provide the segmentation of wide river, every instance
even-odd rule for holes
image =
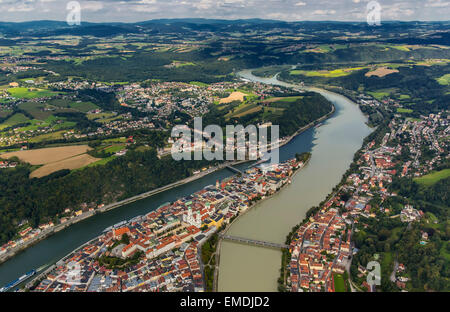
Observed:
[[[319,92],[336,106],[336,113],[318,128],[311,129],[298,136],[287,145],[280,149],[280,161],[291,157],[296,152],[310,151],[312,155],[310,162],[305,168],[295,175],[291,184],[283,189],[273,197],[260,203],[234,223],[227,234],[241,237],[261,240],[278,243],[284,243],[287,235],[293,227],[304,219],[306,213],[311,207],[319,204],[331,191],[334,186],[339,182],[351,163],[355,152],[361,147],[364,138],[372,131],[366,124],[367,119],[361,112],[356,104],[343,96],[323,90],[313,88],[309,90]],[[281,264],[281,251],[251,246],[225,241],[221,244],[218,291],[277,291],[277,281]],[[282,82],[274,78],[267,79],[253,76],[248,69],[240,73],[241,77],[252,81],[294,87],[298,86]]]
[[[282,190],[279,194],[255,207],[248,213],[238,219],[230,230],[230,234],[276,242],[284,242],[286,235],[294,225],[300,222],[309,208],[323,200],[340,179],[352,161],[353,155],[361,145],[363,138],[372,131],[365,125],[366,119],[355,104],[346,98],[330,92],[313,89],[322,94],[335,104],[336,113],[320,127],[307,130],[295,138],[288,144],[280,148],[280,161],[295,157],[295,153],[311,151],[313,155],[309,165],[296,175],[291,185]],[[54,263],[79,246],[102,233],[105,228],[118,222],[148,213],[166,202],[172,202],[179,198],[190,194],[233,174],[230,170],[224,169],[192,182],[95,216],[71,226],[29,248],[6,262],[0,265],[0,287],[33,269],[42,269]],[[222,245],[219,281],[219,290],[230,291],[276,291],[276,284],[282,256],[279,251],[224,242]],[[266,79],[253,76],[250,71],[243,71],[239,75],[250,80],[289,86],[293,86],[274,79]],[[243,169],[248,165],[244,164],[236,167]]]

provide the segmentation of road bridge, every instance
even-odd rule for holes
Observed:
[[[250,245],[264,247],[268,248],[283,249],[288,249],[289,247],[288,245],[269,242],[244,238],[234,236],[226,235],[221,235],[222,238],[229,241],[237,242]]]
[[[231,170],[232,171],[242,175],[244,174],[242,171],[236,168],[231,166],[232,165],[226,165],[225,167]]]

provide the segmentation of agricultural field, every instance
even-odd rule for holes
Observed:
[[[29,140],[30,143],[37,143],[47,141],[62,139],[65,137],[62,135],[68,131],[62,130],[60,131],[58,131],[44,134],[33,137],[30,139]]]
[[[20,113],[16,113],[1,124],[0,125],[0,130],[9,127],[28,122],[29,120],[24,114]]]
[[[448,85],[446,86],[450,85],[450,74],[446,74],[437,79],[438,83],[442,85]]]
[[[397,108],[397,113],[411,113],[414,111],[411,109],[401,108]]]
[[[367,67],[356,67],[354,68],[346,68],[331,70],[314,70],[310,71],[306,70],[294,70],[290,71],[291,76],[292,75],[301,75],[309,77],[319,77],[334,78],[341,77],[349,75],[354,72],[358,71],[363,69]]]
[[[93,110],[98,109],[99,107],[91,102],[74,102],[70,104],[70,108],[86,113]]]
[[[91,102],[74,101],[69,99],[53,99],[47,102],[47,103],[52,106],[59,108],[76,110],[81,112],[86,113],[92,110],[98,109],[99,107]]]
[[[113,117],[117,115],[116,114],[107,112],[102,112],[104,113],[94,113],[86,114],[86,117],[90,120],[108,119]]]
[[[262,108],[261,106],[257,106],[255,103],[251,104],[245,105],[235,110],[232,114],[228,115],[230,118],[235,117],[237,118],[260,111]]]
[[[109,146],[103,149],[104,152],[109,153],[115,153],[120,151],[124,149],[126,145],[124,144],[116,144]]]
[[[381,90],[379,91],[372,91],[366,92],[369,94],[374,97],[374,98],[378,100],[382,100],[383,98],[388,97],[390,96],[391,92]]]
[[[397,73],[400,72],[396,69],[390,69],[386,67],[380,67],[375,70],[368,72],[364,75],[367,77],[375,76],[379,77],[383,77],[393,73]]]
[[[414,181],[418,183],[423,185],[428,186],[432,185],[443,179],[448,178],[450,175],[450,169],[442,169],[444,170],[432,172],[428,174],[421,177],[415,178],[414,177]]]
[[[26,150],[11,152],[0,154],[0,158],[8,159],[16,157],[23,161],[35,166],[42,166],[34,170],[30,175],[30,179],[35,177],[39,178],[60,170],[65,169],[73,170],[81,168],[101,160],[98,158],[93,157],[85,153],[92,149],[86,145],[76,145],[74,146],[53,147],[31,150]]]
[[[87,165],[88,167],[101,166],[102,166],[113,160],[117,158],[117,156],[113,156],[115,155],[109,157],[101,159],[100,159]]]
[[[18,87],[14,87],[16,88],[11,88],[7,89],[7,92],[13,97],[21,99],[30,99],[34,98],[51,97],[58,93],[56,93],[52,91],[44,89],[32,88]]]
[[[87,154],[82,154],[76,156],[51,163],[46,164],[43,166],[35,170],[30,174],[30,178],[38,178],[46,176],[52,173],[60,170],[67,169],[72,170],[81,168],[93,163],[97,162],[99,159],[93,157]]]
[[[329,53],[336,50],[345,48],[346,46],[347,45],[335,44],[323,44],[315,47],[311,47],[307,49],[301,51],[300,53]]]
[[[228,119],[233,118],[239,118],[244,116],[262,111],[262,117],[264,120],[269,119],[275,115],[281,116],[283,112],[290,104],[294,103],[303,98],[303,96],[278,97],[274,97],[266,99],[260,102],[256,101],[255,100],[254,96],[250,95],[250,99],[247,99],[242,103],[238,106],[233,108],[225,117]]]
[[[220,99],[219,104],[227,104],[232,102],[237,101],[243,102],[247,94],[239,91],[236,91],[232,93],[226,98],[224,98]]]
[[[190,84],[193,85],[199,86],[202,87],[207,87],[208,85],[208,84],[201,82],[195,81],[191,81]]]
[[[87,145],[76,145],[72,146],[55,147],[38,149],[30,150],[25,150],[7,153],[1,154],[0,157],[7,159],[12,157],[16,157],[23,161],[31,164],[32,165],[41,165],[55,162],[85,153],[92,149]]]
[[[186,66],[196,66],[196,64],[192,62],[182,61],[172,61],[172,63],[168,65],[165,65],[165,67],[170,68],[178,68]]]

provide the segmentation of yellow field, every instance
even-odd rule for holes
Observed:
[[[19,158],[20,160],[31,164],[32,165],[43,165],[59,161],[79,155],[85,153],[91,149],[88,145],[78,145],[76,146],[69,146],[49,148],[45,148],[32,150],[28,150],[12,152],[1,154],[1,158],[8,159],[15,156]]]
[[[72,157],[51,163],[45,165],[35,170],[30,174],[30,179],[35,177],[39,178],[60,170],[67,169],[72,170],[84,167],[99,160],[99,159],[93,157],[87,154],[83,154],[76,156]]]
[[[261,106],[257,106],[248,110],[237,114],[233,114],[232,117],[239,117],[237,118],[244,116],[248,114],[251,114],[259,111],[263,108]]]
[[[390,74],[394,73],[398,73],[399,71],[395,69],[389,69],[385,67],[380,67],[373,71],[371,71],[366,73],[365,76],[368,77],[374,76],[383,77]]]
[[[226,103],[230,103],[234,101],[244,101],[244,96],[245,98],[246,94],[241,92],[233,92],[226,98],[222,98],[219,103],[221,104]]]

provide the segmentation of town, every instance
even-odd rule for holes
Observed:
[[[147,214],[105,229],[104,234],[92,240],[58,262],[42,275],[32,290],[49,292],[72,291],[204,291],[204,273],[199,250],[204,242],[240,214],[251,208],[254,203],[276,192],[289,183],[294,172],[304,166],[305,162],[294,159],[275,165],[263,164],[247,169],[245,173],[228,178],[191,195],[180,199],[173,203],[168,203]]]
[[[420,220],[425,215],[423,211],[408,204],[397,206],[393,209],[388,206],[387,202],[398,195],[388,189],[394,177],[407,177],[418,178],[431,172],[450,158],[448,153],[449,117],[448,112],[423,116],[419,119],[406,118],[399,113],[394,114],[394,118],[390,121],[386,132],[379,142],[372,140],[363,147],[359,157],[356,161],[356,168],[322,206],[318,207],[317,211],[296,228],[289,247],[290,261],[287,267],[287,289],[293,292],[304,291],[320,292],[325,291],[375,291],[378,286],[369,283],[365,280],[369,271],[364,267],[358,265],[358,276],[363,283],[357,285],[349,280],[350,270],[354,256],[358,253],[353,236],[368,227],[366,220],[379,218],[380,214],[392,219],[399,219],[406,224]],[[361,94],[358,104],[398,110],[398,104],[389,99],[381,102]],[[405,265],[400,262],[390,279],[400,290],[404,290],[409,279],[400,273],[405,272]],[[428,232],[423,232],[420,244],[425,245],[428,239]]]

